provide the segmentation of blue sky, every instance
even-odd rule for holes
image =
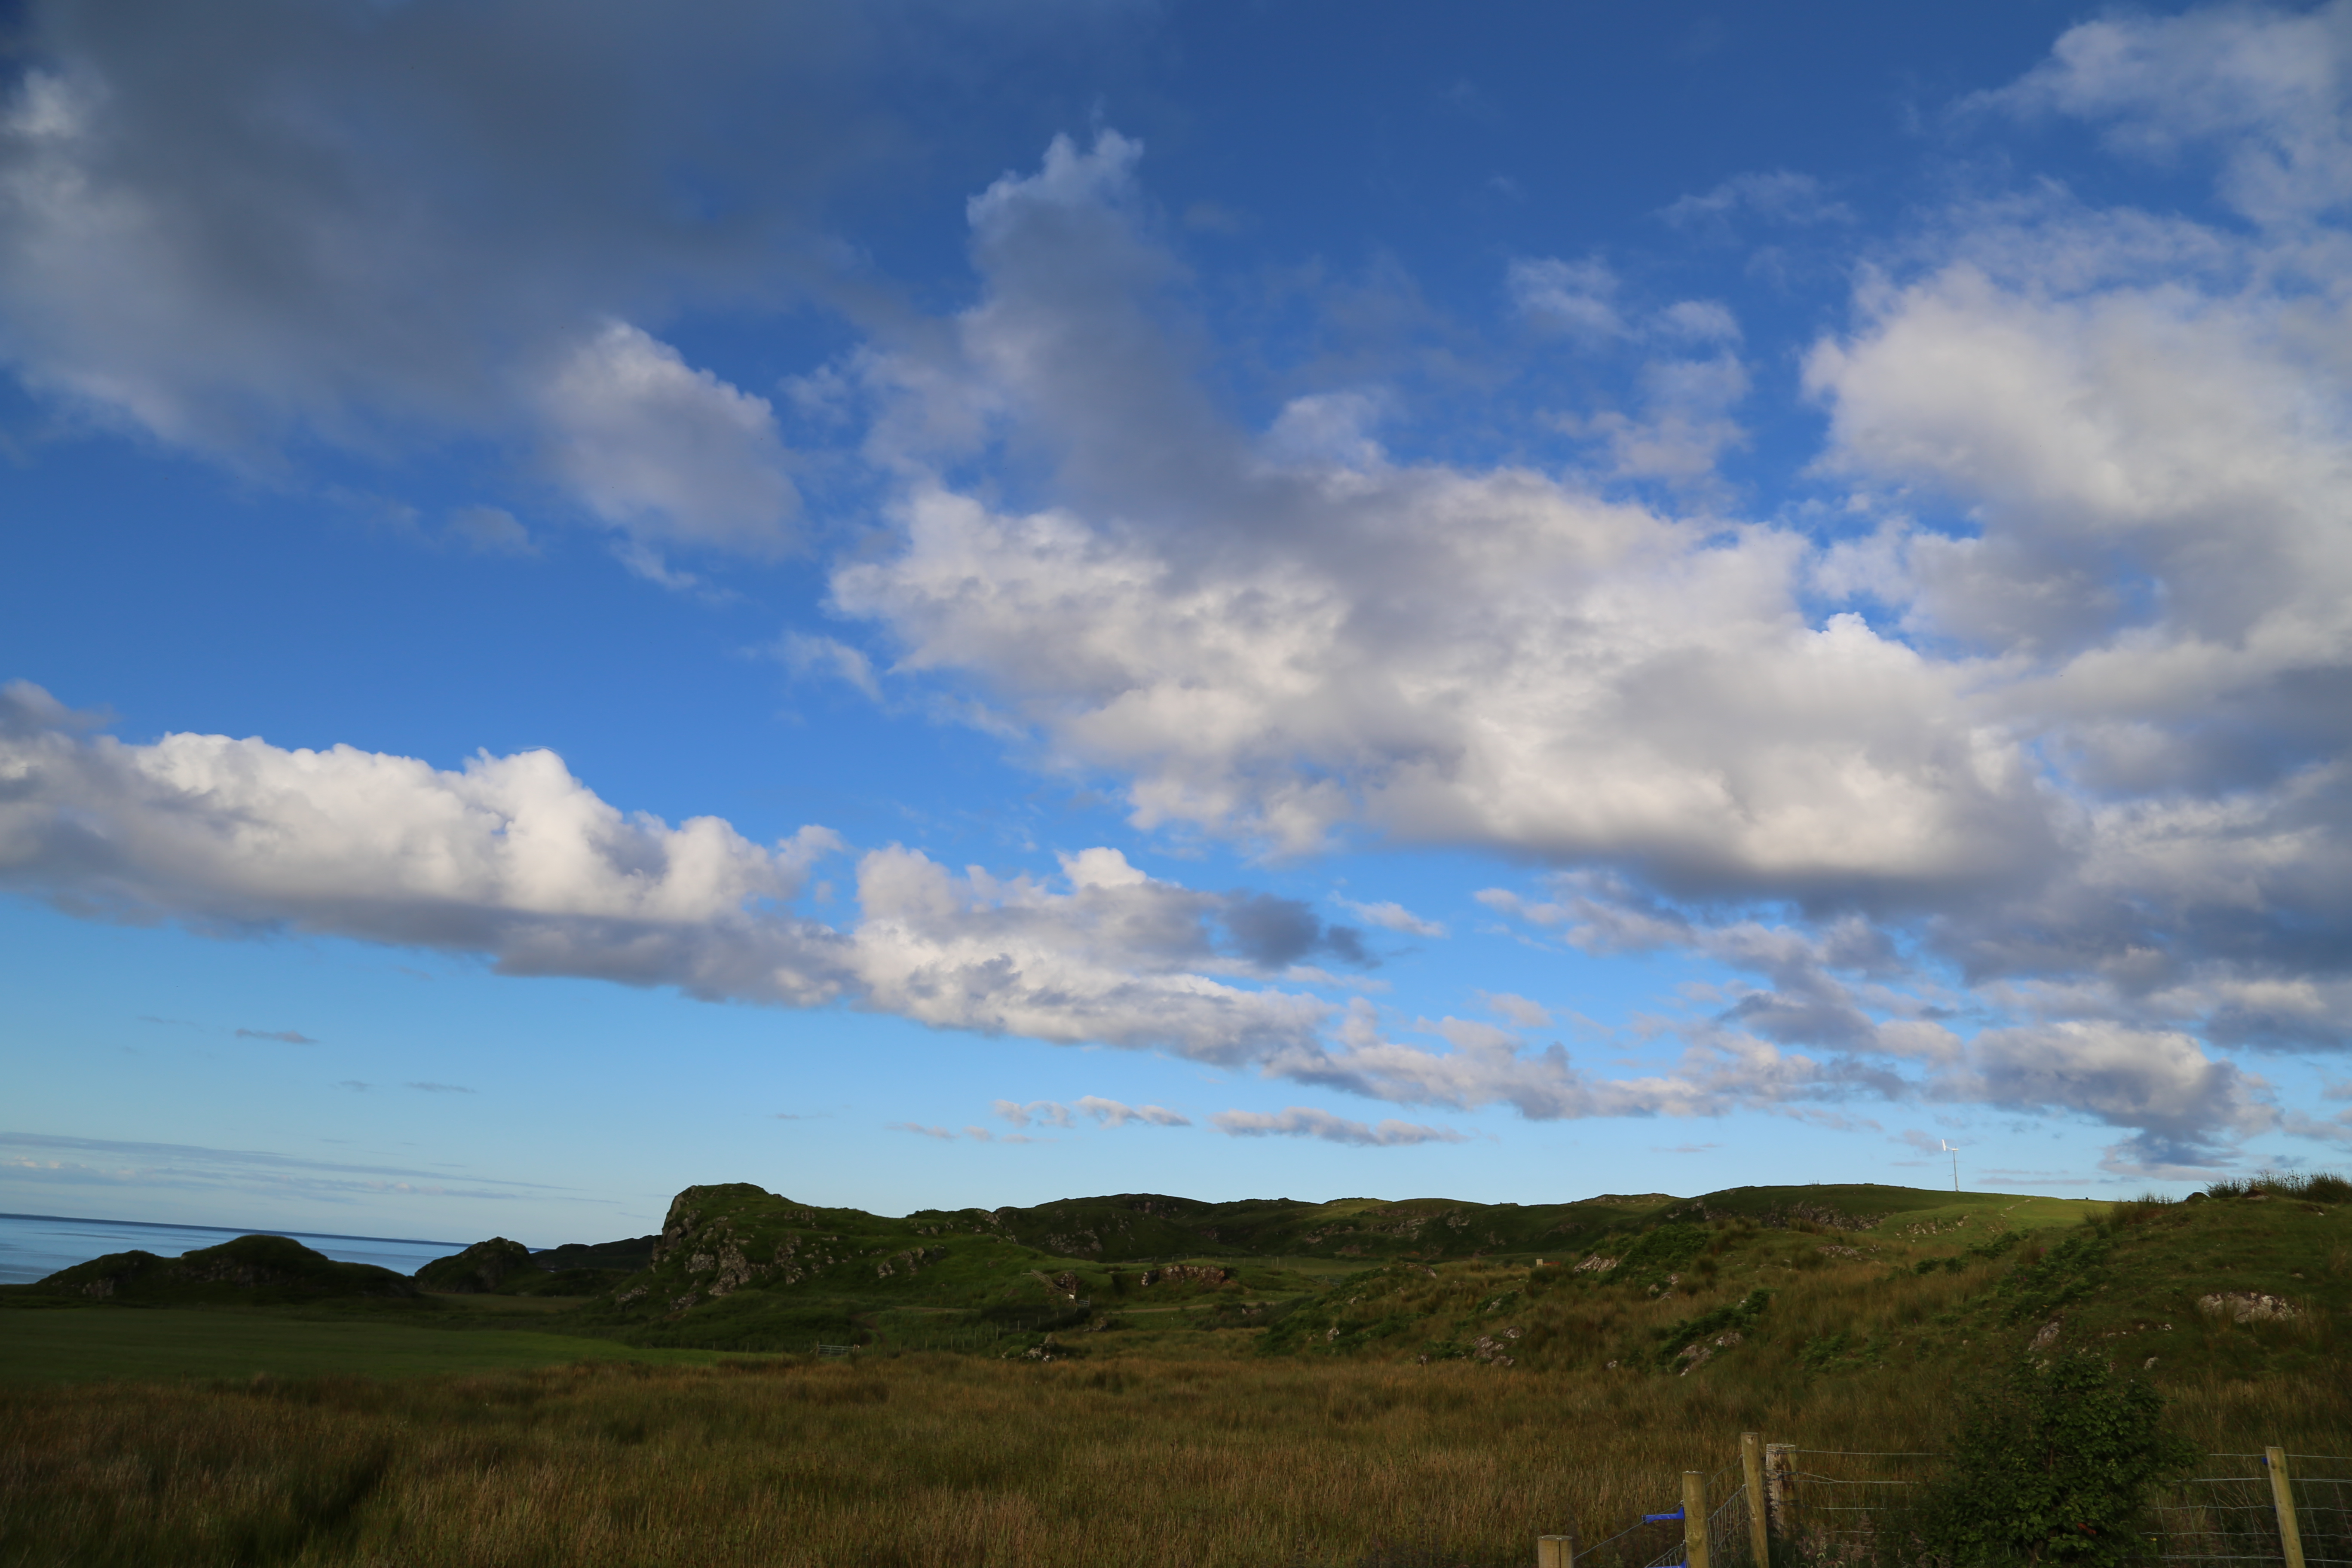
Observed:
[[[962,5],[121,4],[16,12],[0,139],[0,1208],[543,1243],[644,1232],[679,1186],[726,1179],[887,1212],[1119,1191],[1537,1201],[1762,1182],[1949,1180],[2095,1195],[2340,1160],[2346,1142],[2352,526],[2347,526],[2352,6],[1709,5]]]

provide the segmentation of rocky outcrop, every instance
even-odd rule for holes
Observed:
[[[2234,1323],[2293,1321],[2301,1315],[2298,1308],[2282,1298],[2258,1292],[2226,1292],[2208,1295],[2200,1299],[2198,1304],[2200,1312],[2212,1317],[2225,1317]]]
[[[1736,1329],[1718,1335],[1713,1339],[1685,1346],[1675,1358],[1679,1367],[1678,1375],[1685,1375],[1712,1360],[1716,1354],[1742,1343],[1745,1336]]]
[[[750,1289],[793,1287],[822,1278],[845,1290],[858,1281],[905,1280],[950,1256],[946,1245],[908,1245],[908,1237],[985,1232],[975,1210],[966,1223],[909,1226],[892,1234],[862,1214],[809,1208],[748,1184],[689,1186],[675,1198],[652,1245],[645,1277],[617,1287],[614,1306],[648,1308],[664,1301],[674,1315]],[[848,1235],[818,1227],[837,1225]]]
[[[1233,1270],[1220,1266],[1207,1265],[1178,1264],[1143,1271],[1140,1282],[1145,1287],[1164,1283],[1192,1283],[1215,1286],[1228,1283],[1235,1278]]]

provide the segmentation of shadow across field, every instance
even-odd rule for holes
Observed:
[[[93,1308],[9,1311],[0,1324],[0,1383],[68,1384],[104,1379],[142,1380],[270,1376],[366,1375],[382,1377],[518,1369],[587,1360],[629,1360],[668,1364],[709,1365],[721,1358],[716,1351],[635,1348],[607,1340],[509,1330],[465,1331],[357,1315],[339,1321],[279,1313],[190,1309],[127,1310]]]

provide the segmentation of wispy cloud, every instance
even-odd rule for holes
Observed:
[[[321,1162],[270,1152],[0,1131],[0,1181],[85,1188],[166,1189],[290,1195],[321,1202],[350,1203],[397,1194],[502,1201],[522,1199],[602,1204],[608,1200],[584,1198],[568,1188],[546,1184],[478,1175],[454,1177],[447,1173],[397,1166]]]
[[[1443,923],[1420,917],[1395,901],[1363,903],[1336,896],[1332,901],[1366,923],[1402,934],[1435,939],[1447,937],[1447,929]]]
[[[1475,994],[1481,1005],[1521,1027],[1531,1028],[1546,1028],[1553,1026],[1554,1019],[1549,1010],[1526,997],[1511,993],[1493,993],[1482,991]]]
[[[240,1027],[234,1032],[236,1038],[266,1040],[299,1045],[315,1045],[322,1042],[294,1030],[264,1031]]]
[[[1000,1134],[980,1125],[967,1125],[959,1131],[946,1128],[907,1121],[887,1124],[887,1130],[903,1131],[941,1142],[954,1142],[961,1139],[975,1142],[1022,1145],[1053,1142],[1019,1133]]]
[[[1459,1143],[1470,1141],[1468,1135],[1457,1131],[1391,1119],[1370,1125],[1316,1109],[1293,1107],[1276,1114],[1230,1110],[1211,1117],[1212,1123],[1228,1135],[1241,1137],[1286,1137],[1309,1138],[1354,1146],[1391,1147],[1432,1143]]]
[[[1088,1095],[1066,1105],[1047,1100],[1022,1103],[1007,1100],[995,1100],[992,1108],[996,1115],[1020,1128],[1034,1125],[1071,1128],[1078,1117],[1089,1118],[1107,1129],[1132,1124],[1168,1127],[1191,1126],[1191,1121],[1181,1114],[1156,1104],[1131,1106],[1118,1100]]]

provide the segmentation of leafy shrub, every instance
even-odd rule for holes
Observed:
[[[2352,1181],[2333,1173],[2276,1172],[2242,1178],[2220,1178],[2207,1184],[2203,1196],[2223,1200],[2262,1196],[2285,1197],[2318,1204],[2336,1204],[2352,1200]]]
[[[2131,1561],[2141,1550],[2136,1531],[2152,1490],[2198,1458],[2196,1447],[2163,1427],[2161,1396],[2148,1385],[2121,1375],[2093,1352],[2076,1350],[2045,1362],[2026,1356],[1967,1402],[1947,1473],[1929,1488],[1921,1531],[1929,1552],[1958,1568],[1994,1568],[2009,1564],[2052,1564],[2073,1568],[2105,1568]]]

